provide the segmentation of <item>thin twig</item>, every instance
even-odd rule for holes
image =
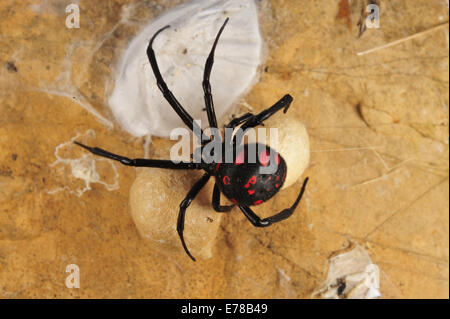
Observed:
[[[401,39],[399,39],[389,43],[364,51],[358,52],[357,55],[360,56],[377,51],[383,49],[399,44],[417,37],[433,32],[437,30],[445,27],[449,25],[449,21],[445,23],[441,24],[430,29],[416,33],[414,34]]]

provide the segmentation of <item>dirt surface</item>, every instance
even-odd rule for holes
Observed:
[[[170,142],[160,138],[134,138],[120,129],[111,116],[106,103],[116,62],[127,43],[143,24],[182,1],[80,1],[81,28],[72,30],[65,27],[67,1],[0,1],[0,227],[0,298],[308,298],[326,279],[330,255],[354,243],[362,245],[379,268],[382,298],[449,298],[449,183],[448,108],[449,102],[448,27],[369,54],[358,56],[359,52],[426,30],[448,21],[448,2],[443,0],[378,1],[381,9],[380,28],[367,30],[358,38],[362,1],[327,1],[259,0],[262,31],[268,46],[268,58],[262,68],[261,79],[244,100],[256,110],[262,110],[288,92],[296,99],[288,113],[306,123],[311,143],[311,163],[305,174],[311,178],[304,199],[293,217],[269,228],[256,229],[236,210],[223,216],[210,259],[191,262],[185,255],[165,253],[155,249],[139,234],[130,215],[129,192],[136,175],[135,169],[93,157],[70,143],[74,137],[130,157],[143,157],[147,146],[150,158],[168,158]],[[300,181],[257,209],[260,215],[267,216],[288,206],[295,198],[301,185]],[[80,289],[68,289],[65,284],[68,264],[77,264],[80,271]],[[79,170],[94,165],[96,170]]]

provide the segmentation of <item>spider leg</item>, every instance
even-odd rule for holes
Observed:
[[[250,118],[254,116],[254,115],[250,113],[247,113],[237,118],[235,118],[228,123],[225,128],[225,132],[227,132],[227,129],[231,129],[232,130],[229,134],[225,133],[225,141],[224,145],[228,145],[230,144],[233,137],[234,136],[230,133],[234,131],[235,127],[243,123],[249,119]]]
[[[156,60],[155,53],[152,47],[154,40],[158,34],[170,26],[168,25],[157,31],[151,39],[147,48],[147,55],[154,74],[157,81],[158,88],[160,89],[164,97],[174,110],[179,116],[182,120],[193,132],[197,134],[200,142],[202,142],[203,132],[198,125],[189,114],[182,106],[178,101],[173,94],[169,89],[162,76],[160,71]]]
[[[233,128],[242,123],[245,123],[238,129],[242,130],[242,134],[235,134],[233,138],[233,144],[240,144],[242,138],[245,132],[248,128],[252,128],[258,125],[262,125],[263,122],[270,117],[280,110],[284,108],[284,113],[286,113],[293,99],[288,93],[277,102],[269,108],[261,112],[256,115],[250,114],[252,113],[247,113],[240,117],[232,120],[226,127],[229,128],[229,127]],[[229,143],[232,141],[226,141]],[[239,140],[236,138],[239,137]]]
[[[212,205],[215,211],[218,212],[229,212],[234,206],[235,205],[227,206],[221,206],[220,203],[220,192],[219,188],[217,184],[215,184],[213,192],[212,201]]]
[[[184,229],[185,217],[186,210],[201,189],[205,186],[211,176],[207,173],[202,176],[202,178],[197,181],[188,193],[185,198],[180,205],[180,209],[177,222],[177,230],[183,247],[188,256],[194,261],[196,260],[189,251],[186,245],[183,234]]]
[[[142,159],[132,159],[109,152],[100,148],[94,147],[90,147],[78,142],[74,141],[75,144],[86,149],[87,150],[96,155],[108,158],[114,160],[118,161],[123,164],[128,166],[143,167],[151,167],[171,169],[202,169],[201,164],[189,162],[190,163],[183,162],[175,163],[170,160],[164,160]]]
[[[265,227],[269,226],[274,223],[279,222],[290,217],[295,210],[301,199],[305,190],[308,181],[308,177],[304,181],[303,185],[297,198],[293,205],[289,208],[285,209],[279,213],[275,215],[262,219],[258,216],[247,206],[243,206],[239,205],[239,207],[244,214],[251,223],[256,227]]]
[[[269,108],[251,117],[242,125],[241,129],[244,131],[248,128],[251,128],[261,124],[264,121],[273,115],[277,112],[282,109],[284,109],[284,113],[286,113],[289,107],[293,100],[292,96],[288,94],[284,95],[279,101]]]
[[[248,120],[250,118],[255,116],[251,113],[245,113],[245,114],[239,117],[232,119],[226,126],[226,128],[230,128],[234,129],[235,127]]]
[[[223,30],[229,19],[227,18],[220,29],[216,37],[213,45],[209,55],[206,61],[204,72],[203,80],[202,84],[204,92],[204,97],[206,108],[209,124],[213,128],[217,128],[217,121],[214,108],[213,98],[211,93],[210,76],[212,68],[214,61],[214,55],[217,44]]]

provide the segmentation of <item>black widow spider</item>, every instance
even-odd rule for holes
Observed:
[[[118,161],[125,165],[139,167],[152,167],[170,169],[202,169],[206,172],[194,185],[181,203],[177,224],[177,230],[183,247],[188,256],[195,261],[195,259],[187,248],[183,235],[185,216],[186,210],[192,201],[213,175],[216,179],[212,197],[212,205],[216,212],[229,212],[236,204],[249,221],[256,227],[265,227],[285,219],[292,215],[300,201],[305,190],[308,178],[304,180],[303,185],[297,198],[291,207],[283,210],[279,213],[263,219],[256,215],[249,206],[258,205],[266,201],[277,193],[283,184],[286,176],[287,168],[284,159],[275,151],[268,146],[261,144],[249,144],[241,145],[241,138],[237,134],[220,143],[224,150],[227,144],[232,146],[233,154],[233,160],[230,164],[226,162],[224,157],[211,163],[206,163],[202,157],[199,163],[189,161],[176,163],[170,160],[140,159],[132,159],[108,152],[100,148],[87,146],[78,142],[73,142],[94,154]],[[158,34],[170,26],[169,25],[156,32],[150,41],[147,50],[147,54],[159,88],[167,101],[183,121],[194,133],[201,142],[200,151],[214,141],[204,137],[203,131],[177,100],[167,86],[161,75],[152,46],[154,40]],[[258,125],[281,109],[286,113],[293,99],[288,93],[271,107],[255,115],[248,113],[234,119],[226,125],[226,129],[233,129],[239,125],[243,132]],[[208,121],[211,128],[217,129],[217,124],[209,80],[214,60],[214,52],[221,34],[228,21],[227,18],[218,33],[206,62],[204,72],[203,83],[204,97]],[[270,163],[275,163],[276,171],[271,174],[260,174],[260,168],[266,166]],[[230,206],[220,206],[220,196],[221,192],[234,204]],[[253,145],[254,149],[258,146],[258,160],[250,161],[250,154]]]

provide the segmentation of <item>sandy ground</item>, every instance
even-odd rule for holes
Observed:
[[[143,157],[146,139],[129,136],[116,125],[106,104],[114,66],[126,44],[142,25],[181,1],[134,1],[128,0],[80,1],[81,29],[65,28],[67,1],[0,1],[0,204],[0,298],[188,298],[309,298],[326,278],[330,255],[355,243],[363,246],[380,269],[382,298],[449,298],[449,184],[448,107],[449,103],[448,26],[392,47],[361,56],[356,53],[432,28],[448,21],[448,0],[379,1],[381,9],[380,29],[367,29],[359,38],[357,25],[363,1],[327,1],[259,0],[262,32],[270,50],[259,81],[244,100],[256,110],[262,110],[287,92],[296,99],[288,114],[306,123],[311,140],[311,163],[304,176],[310,176],[310,183],[300,208],[288,221],[263,229],[256,229],[237,211],[223,216],[211,259],[191,263],[183,253],[163,254],[138,234],[130,215],[128,197],[137,170],[89,156],[69,143],[76,136],[87,137],[98,146],[132,157]],[[267,216],[292,202],[300,186],[300,181],[257,209],[259,214]],[[152,158],[167,158],[170,142],[154,137],[148,151]],[[77,264],[80,271],[80,289],[68,289],[65,284],[68,264]],[[96,165],[97,175],[76,170],[83,160]]]

